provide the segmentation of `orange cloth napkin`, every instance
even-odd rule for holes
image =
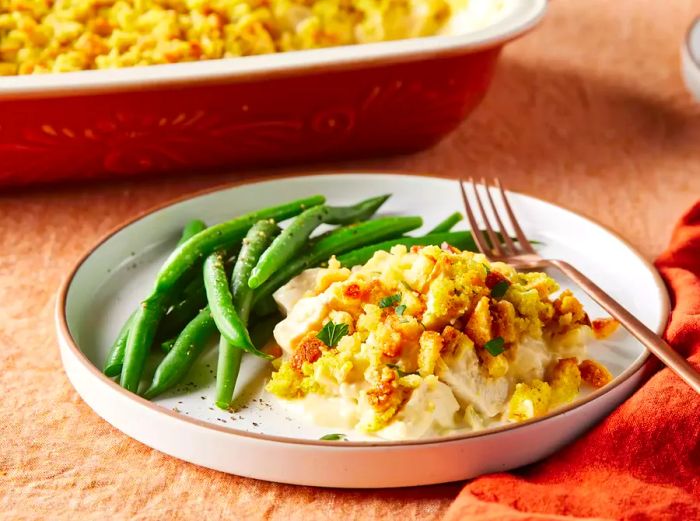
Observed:
[[[700,397],[667,368],[652,376],[639,390],[600,424],[579,440],[540,463],[512,473],[493,474],[476,479],[465,487],[447,513],[446,519],[451,521],[467,519],[487,520],[583,518],[645,520],[700,520]],[[700,200],[682,219],[674,231],[670,248],[655,262],[672,295],[673,309],[666,333],[667,341],[687,357],[696,368],[700,367]]]

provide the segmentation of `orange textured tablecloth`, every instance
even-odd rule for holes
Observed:
[[[444,515],[465,483],[402,490],[368,491],[325,490],[268,483],[222,474],[181,462],[136,443],[97,417],[78,397],[62,372],[52,321],[56,288],[78,256],[108,230],[136,213],[170,198],[243,176],[242,174],[38,189],[0,196],[0,519],[168,519],[217,518],[293,520],[435,519]],[[472,118],[439,146],[418,155],[340,165],[345,168],[384,168],[454,177],[458,175],[501,175],[514,190],[537,195],[593,217],[625,236],[651,260],[667,245],[673,225],[700,195],[700,109],[685,92],[679,72],[678,50],[688,24],[700,10],[699,0],[556,0],[541,28],[506,49],[491,92]],[[535,501],[543,492],[558,490],[531,480],[553,479],[553,467],[546,465],[510,481],[499,506],[492,503],[494,477],[472,483],[467,490],[470,512],[482,512],[481,519],[562,519],[516,513],[517,509],[552,508]],[[559,502],[565,508],[588,504],[576,490],[566,489]],[[537,492],[529,504],[507,494],[518,485]],[[626,503],[618,496],[601,515],[614,516]],[[628,482],[640,476],[620,466],[618,476]],[[649,490],[667,492],[667,485],[657,481]],[[602,488],[617,491],[618,477]],[[698,448],[688,456],[697,464]]]

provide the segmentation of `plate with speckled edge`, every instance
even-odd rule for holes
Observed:
[[[59,292],[55,321],[64,371],[84,401],[100,416],[132,438],[169,455],[219,471],[271,481],[327,487],[370,488],[411,486],[454,481],[529,464],[554,452],[597,423],[636,389],[646,375],[648,351],[622,329],[606,340],[589,346],[589,355],[605,364],[616,377],[607,387],[583,393],[574,402],[527,422],[496,425],[484,430],[442,437],[392,442],[347,431],[347,441],[321,441],[321,435],[344,430],[318,426],[297,415],[263,389],[270,372],[269,364],[251,356],[244,357],[234,401],[236,412],[226,412],[214,407],[216,347],[206,350],[179,387],[151,402],[127,391],[99,371],[122,324],[151,287],[156,272],[175,243],[185,222],[198,217],[211,225],[259,208],[314,194],[324,194],[331,204],[350,204],[364,198],[391,192],[392,196],[379,213],[385,215],[422,215],[425,231],[462,206],[457,181],[430,177],[382,173],[328,174],[244,182],[189,196],[142,214],[105,236],[78,260]],[[511,192],[509,197],[528,237],[540,242],[537,247],[544,257],[565,259],[579,268],[652,329],[662,332],[670,309],[667,292],[656,270],[623,239],[585,217],[533,197]],[[603,310],[556,272],[549,272],[563,287],[572,289],[592,317],[605,316]]]

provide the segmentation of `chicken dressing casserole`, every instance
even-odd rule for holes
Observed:
[[[412,247],[394,246],[389,252],[379,251],[364,265],[348,269],[332,258],[327,267],[307,270],[276,292],[275,299],[287,316],[275,327],[274,338],[283,351],[266,389],[319,425],[349,429],[391,440],[399,440],[448,435],[457,431],[482,429],[497,422],[519,422],[540,416],[575,399],[583,386],[601,387],[613,379],[608,369],[586,355],[586,345],[597,337],[603,338],[615,330],[616,323],[609,320],[591,321],[578,300],[567,290],[559,292],[558,284],[545,273],[520,273],[506,263],[490,262],[482,255],[443,246]]]
[[[0,0],[0,75],[62,72],[184,62],[385,41],[467,31],[487,26],[505,13],[507,0],[92,0]]]

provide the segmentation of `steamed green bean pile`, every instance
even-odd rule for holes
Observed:
[[[374,197],[346,207],[328,206],[323,196],[316,195],[246,214],[210,227],[200,220],[193,220],[184,227],[180,240],[159,271],[150,294],[140,304],[123,326],[108,355],[104,368],[104,375],[117,378],[122,387],[151,399],[179,384],[204,350],[218,336],[218,358],[216,374],[216,406],[230,409],[243,353],[270,360],[273,356],[263,349],[279,317],[271,294],[306,269],[322,265],[335,255],[343,266],[363,265],[375,252],[400,244],[408,246],[441,244],[445,242],[461,249],[475,250],[475,246],[470,233],[449,231],[462,217],[453,213],[424,236],[416,237],[404,235],[422,226],[422,218],[415,216],[373,217],[389,196]],[[154,345],[160,346],[155,352],[164,351],[150,383],[141,389],[146,361]],[[336,226],[328,232],[312,236],[320,225]],[[278,225],[289,220],[284,227]]]

